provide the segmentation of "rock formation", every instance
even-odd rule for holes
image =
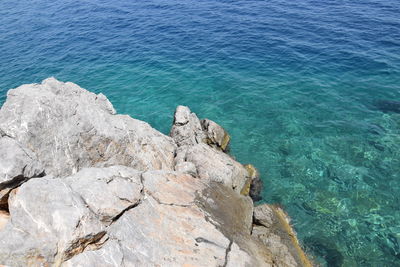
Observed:
[[[0,265],[13,266],[311,266],[300,247],[286,215],[278,208],[266,204],[254,208],[251,196],[256,197],[260,181],[259,175],[252,165],[243,166],[226,153],[230,137],[222,127],[209,119],[201,120],[186,107],[180,106],[176,110],[170,136],[166,136],[152,128],[148,124],[125,115],[117,115],[112,105],[104,95],[91,93],[72,83],[64,83],[50,77],[39,84],[24,85],[8,92],[7,99],[0,111]]]

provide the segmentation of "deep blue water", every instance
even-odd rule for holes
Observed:
[[[118,111],[146,121],[164,133],[168,133],[175,106],[179,104],[187,105],[201,117],[213,119],[225,127],[233,138],[231,147],[232,153],[242,163],[251,162],[259,168],[265,183],[264,201],[279,203],[287,210],[305,248],[320,264],[328,266],[400,266],[400,114],[391,112],[385,113],[375,107],[377,100],[400,100],[400,2],[392,0],[321,0],[273,1],[245,0],[234,1],[210,0],[154,0],[150,1],[60,0],[47,1],[39,0],[0,0],[0,103],[4,102],[7,90],[25,83],[39,82],[50,75],[65,81],[72,81],[96,93],[102,92],[109,97]]]

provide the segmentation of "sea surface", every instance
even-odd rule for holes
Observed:
[[[242,163],[253,163],[260,171],[264,182],[263,201],[282,205],[292,218],[292,222],[306,251],[322,266],[400,266],[400,114],[391,111],[379,101],[400,101],[400,2],[392,0],[264,0],[151,0],[145,1],[123,0],[108,1],[102,0],[0,0],[0,104],[4,102],[7,90],[25,83],[39,82],[50,75],[64,81],[72,81],[89,90],[107,95],[118,111],[148,122],[157,129],[168,134],[175,108],[178,104],[187,105],[202,118],[207,117],[221,124],[232,135],[231,154]],[[392,103],[392,110],[399,108],[400,103]]]

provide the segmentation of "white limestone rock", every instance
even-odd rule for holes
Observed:
[[[215,149],[205,144],[196,144],[198,145],[187,147],[187,150],[180,151],[180,157],[184,158],[186,162],[192,162],[196,167],[199,177],[202,179],[218,182],[232,188],[239,193],[245,185],[247,180],[248,174],[247,170],[239,163],[223,152]]]
[[[102,222],[108,224],[110,223],[125,210],[135,206],[141,201],[143,186],[141,182],[141,172],[125,166],[113,166],[106,168],[86,168],[74,175],[66,178],[65,182],[71,187],[73,191],[78,193],[82,198],[90,210],[95,213]]]
[[[171,205],[160,204],[153,198],[149,196],[143,203],[136,208],[128,211],[111,226],[109,233],[112,238],[116,238],[121,245],[124,256],[124,260],[125,266],[153,266],[157,265],[164,266],[181,266],[184,264],[190,264],[196,266],[216,266],[223,265],[225,257],[225,251],[230,241],[210,223],[206,221],[205,215],[195,207],[186,207]]]
[[[83,89],[77,85],[69,82],[64,83],[50,77],[39,84],[23,85],[8,92],[7,99],[0,111],[0,129],[5,134],[12,137],[24,146],[34,151],[39,159],[43,164],[47,174],[51,174],[55,176],[68,176],[85,167],[101,167],[115,165],[123,165],[133,167],[138,170],[159,169],[174,170],[174,152],[176,147],[172,139],[151,128],[148,124],[125,115],[115,115],[115,110],[105,96],[101,94],[97,95]]]
[[[11,138],[5,136],[0,138],[0,210],[2,206],[7,206],[8,195],[10,191],[29,179],[35,177],[39,177],[44,175],[44,170],[41,164],[38,160],[33,152],[28,149],[21,146],[18,142]]]
[[[231,188],[240,193],[248,179],[248,173],[244,167],[223,151],[226,151],[230,138],[227,132],[219,125],[211,120],[205,119],[200,121],[196,115],[190,111],[189,107],[183,106],[177,106],[174,116],[174,122],[170,132],[170,135],[174,140],[178,146],[175,157],[175,170],[181,170],[185,172],[190,168],[192,173],[203,179],[219,182]],[[196,171],[194,174],[194,168]]]
[[[185,106],[178,106],[175,111],[173,124],[170,133],[170,135],[175,141],[178,146],[193,146],[200,143],[205,143],[210,145],[223,151],[226,151],[230,140],[229,134],[219,125],[213,121],[208,119],[200,120],[195,113],[191,112],[189,108]]]
[[[0,262],[7,265],[14,266],[26,266],[33,258],[35,262],[42,258],[45,262],[56,264],[61,262],[91,243],[95,243],[105,235],[105,228],[97,219],[87,206],[80,196],[76,193],[65,183],[60,179],[55,179],[51,177],[46,177],[39,179],[32,179],[22,185],[11,193],[9,201],[10,220],[6,226],[0,231]]]
[[[181,162],[175,165],[175,171],[181,172],[182,173],[186,173],[191,175],[195,177],[198,175],[197,170],[197,169],[194,163],[190,162]]]
[[[207,119],[202,119],[201,122],[202,128],[205,133],[207,137],[207,141],[206,142],[211,145],[221,149],[222,151],[226,151],[230,141],[230,137],[228,133],[218,124],[211,120]]]
[[[242,250],[240,248],[236,243],[232,243],[229,251],[227,257],[226,267],[246,266],[246,263],[251,262],[251,259],[249,255]]]
[[[107,226],[129,209],[139,204],[142,198],[141,172],[122,166],[114,166],[107,168],[92,168],[84,169],[71,177],[61,178],[55,178],[48,176],[38,179],[32,179],[13,191],[9,199],[9,221],[0,231],[0,263],[6,263],[12,266],[26,266],[32,258],[36,259],[43,258],[45,262],[51,263],[56,265],[86,250],[92,250],[101,247],[108,237],[106,233]]]
[[[174,120],[173,125],[170,132],[170,135],[174,140],[178,146],[193,145],[205,142],[206,136],[203,131],[201,123],[196,114],[191,112],[189,108],[185,106],[177,106],[174,116]]]
[[[8,212],[6,211],[0,210],[0,232],[3,229],[8,222],[9,221],[9,217],[10,217]]]
[[[103,246],[95,250],[86,250],[65,261],[62,266],[158,266],[207,266],[223,266],[229,257],[231,265],[236,262],[236,266],[261,266],[250,255],[234,242],[230,241],[230,236],[221,231],[221,224],[213,220],[208,212],[203,209],[201,202],[206,201],[202,196],[204,190],[211,190],[208,184],[187,174],[164,171],[150,171],[142,173],[142,179],[145,197],[140,204],[126,211],[106,229],[108,239]],[[232,192],[235,199],[229,199],[241,204],[244,199],[225,186],[223,190]],[[228,256],[231,247],[235,248],[234,252],[239,258],[232,255]],[[221,212],[228,212],[231,217],[237,216],[237,214],[230,214],[233,211],[229,209]]]
[[[129,266],[125,265],[124,256],[119,241],[114,239],[110,239],[100,248],[96,250],[87,250],[62,263],[61,267],[85,267],[89,266],[104,267],[112,267]]]
[[[273,226],[274,222],[274,218],[276,217],[272,208],[272,206],[268,205],[258,205],[258,206],[254,208],[254,214],[253,212],[254,222],[257,224],[263,226],[267,228],[271,228]]]

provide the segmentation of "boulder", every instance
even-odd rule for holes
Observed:
[[[173,124],[170,133],[170,135],[174,140],[178,146],[193,146],[197,144],[204,143],[214,147],[223,151],[227,150],[230,139],[229,134],[219,125],[213,121],[208,119],[200,120],[195,113],[191,112],[189,108],[185,106],[178,106],[175,111]]]
[[[100,167],[116,165],[123,165],[133,167],[138,170],[159,169],[174,170],[173,162],[176,145],[172,139],[151,128],[148,124],[125,115],[116,115],[113,106],[104,95],[91,93],[72,83],[64,83],[50,77],[39,84],[23,85],[8,92],[6,101],[0,111],[0,128],[3,133],[15,139],[22,145],[33,151],[44,166],[46,173],[56,176],[68,176],[85,167]]]
[[[196,192],[202,189],[204,185],[200,180],[194,178],[190,175],[172,172],[158,171],[149,171],[142,174],[142,179],[146,194],[150,196],[159,203],[164,205],[189,206],[194,204],[194,200],[196,196]]]
[[[190,146],[201,143],[205,142],[206,136],[203,131],[202,126],[199,119],[196,114],[191,112],[189,108],[185,106],[178,106],[175,111],[173,124],[170,133],[170,135],[178,146]]]
[[[262,258],[254,257],[254,247],[262,248],[268,254],[267,248],[250,235],[252,208],[251,200],[236,193],[231,189],[219,184],[210,184],[186,174],[162,171],[149,171],[142,174],[145,196],[142,203],[138,206],[125,212],[117,221],[110,226],[108,233],[110,240],[118,240],[113,243],[113,248],[102,249],[101,257],[110,257],[107,253],[118,251],[117,256],[121,251],[124,266],[268,266],[270,257]],[[236,231],[243,231],[243,238],[246,238],[247,242],[241,242],[239,235]],[[219,203],[225,195],[230,195],[221,206]],[[216,219],[214,212],[225,214],[221,218]],[[217,206],[214,211],[209,205]],[[220,190],[215,195],[215,187]],[[225,231],[226,227],[233,230]],[[238,238],[234,240],[236,233]],[[93,254],[91,251],[86,254]]]
[[[203,119],[201,122],[202,128],[204,132],[207,137],[206,141],[209,145],[214,146],[221,149],[222,151],[226,151],[228,147],[228,145],[230,141],[230,137],[228,133],[219,125],[213,121],[208,119]]]
[[[263,226],[267,228],[271,228],[276,220],[275,219],[275,214],[273,210],[273,206],[266,204],[262,204],[264,205],[259,205],[254,208],[253,219],[254,217],[254,223],[257,225]]]
[[[185,162],[190,162],[194,164],[196,168],[199,177],[202,179],[221,183],[231,188],[240,193],[248,179],[248,172],[241,164],[230,157],[230,156],[223,152],[215,149],[203,143],[192,146],[186,146],[182,149],[178,150],[177,158],[185,159]]]
[[[201,120],[185,106],[178,106],[175,111],[173,124],[169,135],[174,139],[178,147],[175,156],[175,170],[186,172],[203,179],[221,183],[232,188],[236,191],[245,195],[249,195],[256,200],[260,200],[260,195],[262,184],[257,170],[251,165],[244,166],[235,160],[228,154],[226,153],[230,139],[229,134],[219,125],[213,121],[208,119]]]

